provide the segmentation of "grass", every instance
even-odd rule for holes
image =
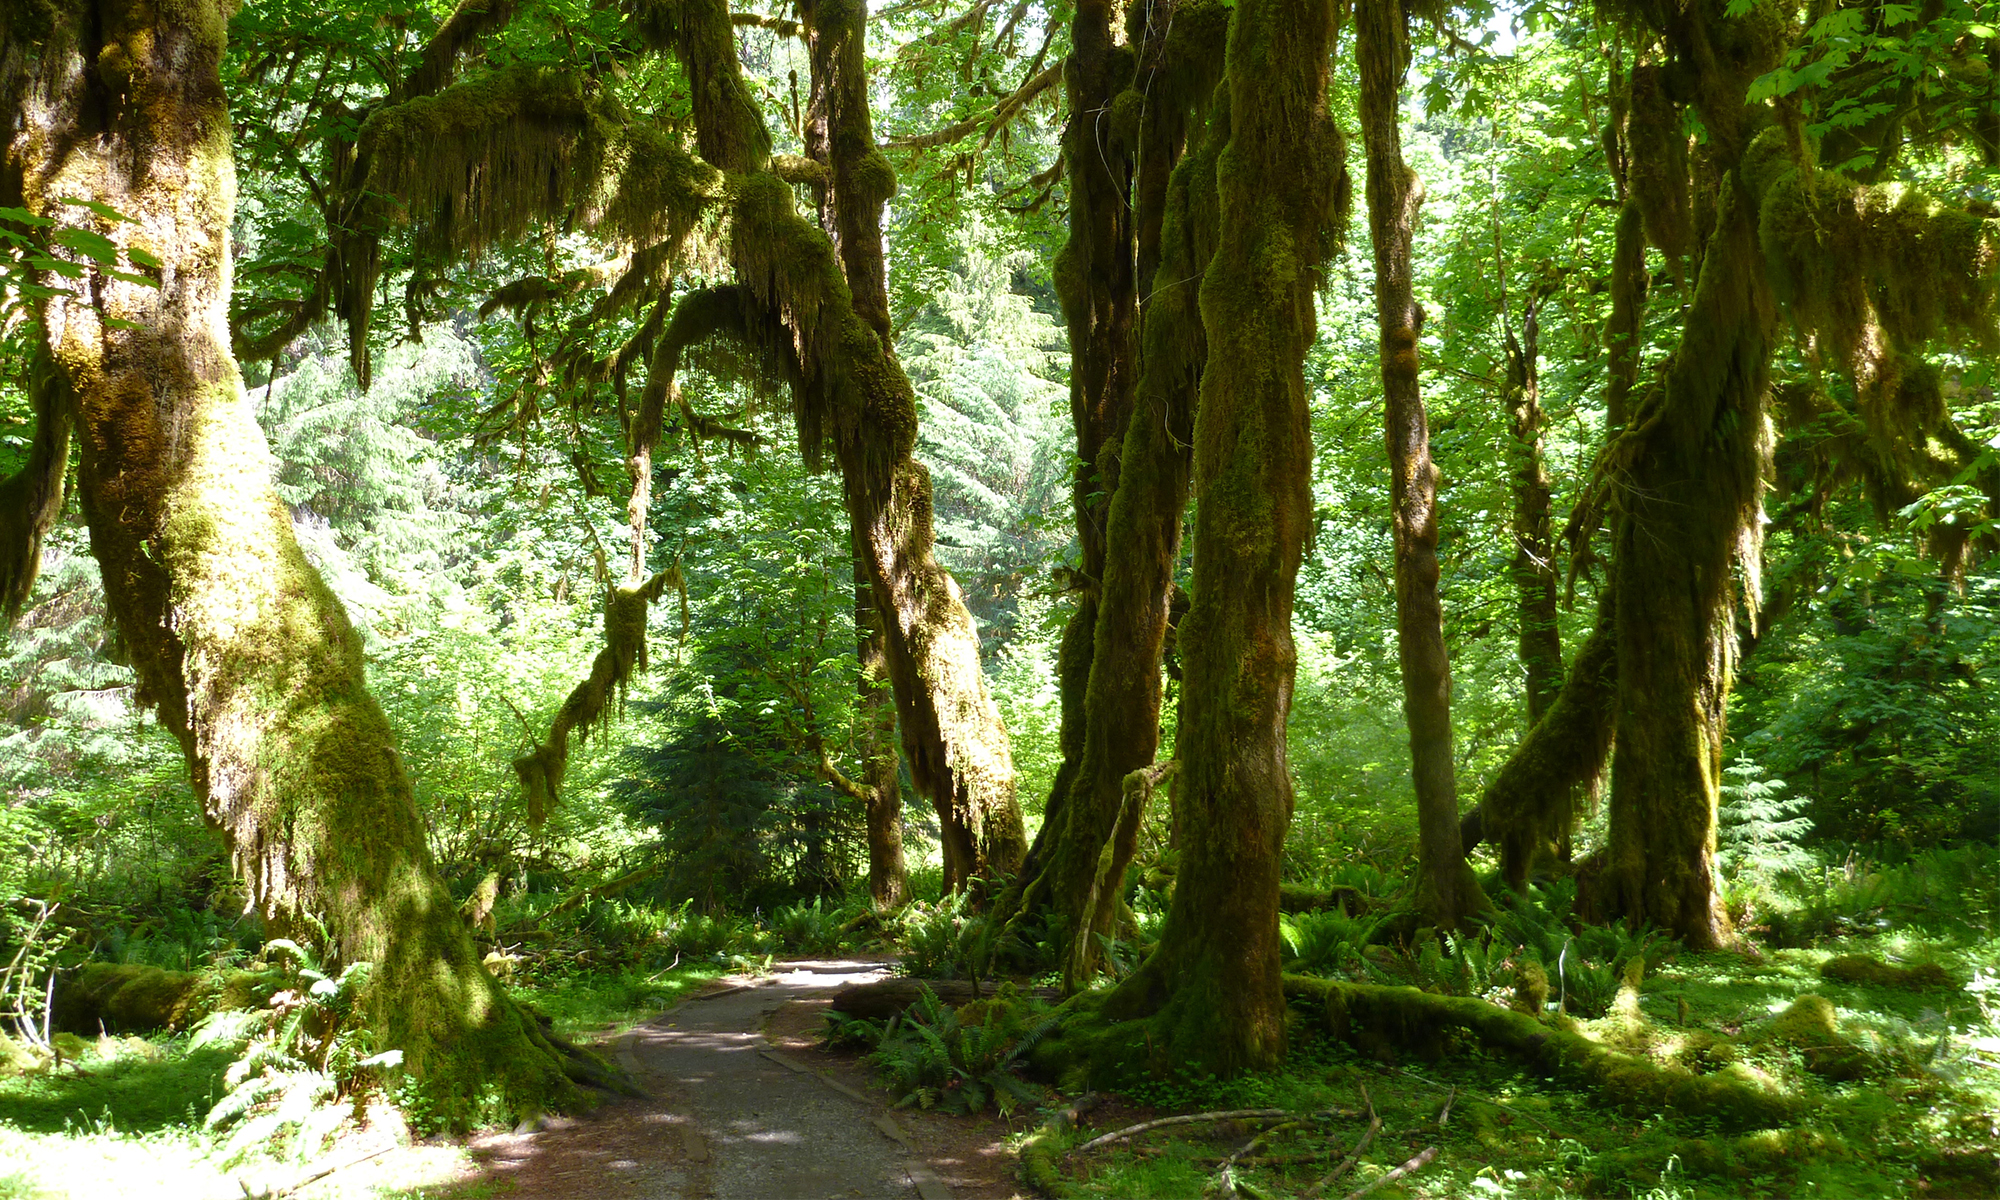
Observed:
[[[224,1090],[223,1077],[233,1056],[218,1048],[190,1049],[187,1037],[105,1038],[92,1053],[57,1071],[0,1077],[0,1200],[97,1200],[109,1196],[181,1198],[238,1196],[287,1185],[302,1173],[300,1165],[262,1159],[227,1160],[220,1139],[203,1130],[204,1115]],[[509,990],[553,1019],[557,1032],[573,1038],[642,1020],[670,1006],[721,972],[714,966],[651,972],[638,969],[571,975]],[[417,1198],[449,1193],[455,1200],[473,1200],[483,1188],[458,1184],[467,1169],[462,1149],[446,1144],[408,1146],[315,1183],[301,1195],[319,1200],[382,1196]]]
[[[642,968],[629,968],[614,972],[581,972],[508,989],[514,999],[528,1004],[553,1020],[557,1034],[571,1038],[642,1021],[670,1007],[724,972],[715,965],[682,966],[667,971],[648,971]]]

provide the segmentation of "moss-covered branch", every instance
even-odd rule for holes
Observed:
[[[604,620],[605,646],[595,657],[589,676],[574,688],[557,713],[542,744],[513,764],[526,796],[530,825],[539,826],[550,809],[558,802],[566,767],[571,733],[586,737],[593,726],[608,720],[614,698],[622,708],[625,691],[634,673],[647,667],[645,630],[649,605],[663,594],[670,582],[669,573],[662,572],[640,584],[614,587],[606,593]]]

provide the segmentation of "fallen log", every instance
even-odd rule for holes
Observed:
[[[1435,995],[1412,988],[1349,983],[1301,976],[1285,976],[1283,989],[1292,1002],[1317,1009],[1327,1033],[1368,1053],[1412,1052],[1425,1057],[1440,1056],[1447,1032],[1462,1028],[1480,1041],[1486,1049],[1588,1087],[1612,1103],[1650,1112],[1668,1106],[1712,1121],[1721,1128],[1767,1128],[1786,1124],[1796,1115],[1797,1101],[1759,1085],[1755,1080],[1725,1071],[1701,1076],[1606,1047],[1568,1029],[1475,998]]]
[[[831,1002],[831,1010],[850,1017],[884,1020],[900,1014],[916,1002],[926,987],[945,1005],[956,1008],[977,1000],[991,998],[995,989],[993,984],[959,980],[922,980],[907,978],[892,978],[875,982],[847,985],[836,992]],[[1058,994],[1054,988],[1021,988],[1018,995],[1052,998]]]

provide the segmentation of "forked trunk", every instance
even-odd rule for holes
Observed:
[[[271,481],[272,461],[229,349],[230,227],[235,197],[231,128],[219,74],[228,7],[213,0],[164,5],[108,0],[41,10],[49,24],[20,43],[23,22],[10,17],[0,38],[1,93],[11,98],[7,166],[21,193],[0,200],[118,243],[124,276],[96,269],[42,308],[47,347],[78,407],[81,497],[112,617],[131,649],[141,695],[180,740],[207,817],[222,833],[256,904],[282,926],[306,915],[326,921],[335,961],[373,963],[368,1025],[433,1099],[437,1114],[458,1125],[491,1113],[483,1096],[498,1095],[510,1115],[582,1103],[559,1051],[492,980],[432,862],[422,822],[385,717],[365,687],[360,644],[340,603],[305,559]],[[134,220],[101,218],[72,200],[98,201]]]
[[[1111,1018],[1151,1015],[1155,1063],[1190,1064],[1224,1075],[1275,1064],[1285,1045],[1277,911],[1281,849],[1293,802],[1284,741],[1296,658],[1291,633],[1294,586],[1312,516],[1308,411],[1302,364],[1315,333],[1315,290],[1341,207],[1343,144],[1325,108],[1334,10],[1312,0],[1241,0],[1230,24],[1225,62],[1231,135],[1215,166],[1219,216],[1216,250],[1201,281],[1200,302],[1208,349],[1194,434],[1194,485],[1198,501],[1191,606],[1178,632],[1183,666],[1176,808],[1182,858],[1170,911],[1156,952],[1105,1001]]]
[[[1380,363],[1384,389],[1386,438],[1391,472],[1398,645],[1418,816],[1419,852],[1416,910],[1426,919],[1447,930],[1485,903],[1464,857],[1460,839],[1450,717],[1450,672],[1443,636],[1437,553],[1436,471],[1429,454],[1427,419],[1419,385],[1418,340],[1422,315],[1413,293],[1411,239],[1422,186],[1403,159],[1400,140],[1401,88],[1408,61],[1406,17],[1400,0],[1362,0],[1355,13],[1361,84],[1361,122],[1367,153],[1367,202],[1374,251]]]

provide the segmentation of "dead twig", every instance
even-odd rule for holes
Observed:
[[[1382,1127],[1382,1123],[1374,1108],[1366,1087],[1362,1085],[1361,1090],[1369,1119],[1368,1126],[1350,1154],[1329,1174],[1302,1195],[1302,1200],[1315,1200],[1330,1186],[1348,1171],[1354,1167]]]
[[[1162,1118],[1133,1125],[1098,1137],[1075,1148],[1070,1153],[1082,1153],[1138,1134],[1165,1127],[1239,1119],[1281,1119],[1292,1115],[1284,1109],[1257,1109],[1253,1110],[1222,1110]]]
[[[1425,1149],[1405,1163],[1366,1185],[1348,1194],[1345,1200],[1358,1200],[1379,1188],[1389,1183],[1413,1173],[1436,1158],[1438,1151],[1438,1147],[1432,1146]]]
[[[1437,1126],[1441,1131],[1446,1127],[1455,1097],[1456,1089],[1454,1085],[1448,1092],[1445,1103],[1437,1119]]]

